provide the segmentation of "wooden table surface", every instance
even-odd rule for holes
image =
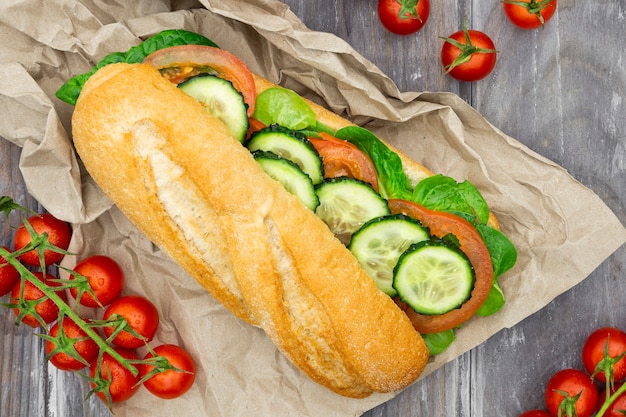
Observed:
[[[578,180],[598,194],[626,225],[626,68],[626,0],[560,0],[555,17],[542,29],[527,31],[515,28],[506,20],[500,0],[432,0],[431,14],[425,28],[416,35],[401,37],[386,32],[378,22],[375,0],[286,0],[294,12],[310,29],[335,33],[391,77],[402,91],[450,91],[459,95],[502,131],[565,168]],[[529,408],[543,407],[543,387],[553,372],[564,367],[581,367],[579,352],[586,335],[597,327],[607,325],[626,327],[626,248],[622,247],[592,273],[584,282],[556,299],[542,310],[512,328],[501,331],[481,345],[417,383],[394,399],[366,413],[367,417],[416,416],[428,417],[453,416],[514,416]],[[87,384],[75,375],[58,372],[45,364],[42,341],[32,336],[32,328],[14,327],[14,314],[6,309],[0,309],[0,415],[10,417],[53,416],[108,416],[108,411],[94,398],[83,402]],[[462,83],[444,75],[439,60],[441,38],[459,29],[463,18],[467,19],[468,27],[486,32],[493,38],[499,51],[496,70],[485,79],[475,83]],[[21,203],[38,210],[37,202],[28,197],[17,167],[20,149],[1,139],[0,193],[15,196]],[[3,223],[0,244],[10,244],[13,229]]]

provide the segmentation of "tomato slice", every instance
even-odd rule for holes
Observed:
[[[354,145],[349,142],[337,138],[321,131],[320,138],[308,138],[323,159],[325,178],[333,178],[341,176],[346,176],[364,181],[372,185],[374,189],[378,192],[378,180],[375,168],[369,157]]]
[[[493,278],[493,269],[490,255],[478,231],[468,222],[464,219],[449,213],[431,210],[413,202],[391,198],[388,202],[392,214],[401,213],[418,220],[429,229],[431,234],[441,238],[452,233],[460,243],[460,248],[466,255],[474,269],[475,281],[471,294],[470,299],[459,308],[440,315],[427,315],[419,314],[409,307],[404,309],[416,330],[421,333],[436,333],[448,330],[458,326],[471,317],[485,301],[491,289]],[[403,303],[398,304],[403,307]]]
[[[249,127],[248,131],[246,135],[246,139],[250,138],[252,134],[263,129],[263,128],[267,127],[264,123],[253,117],[249,117]]]
[[[162,49],[154,52],[144,59],[143,63],[150,65],[160,70],[172,69],[168,71],[162,71],[167,78],[177,84],[192,76],[196,75],[202,70],[208,68],[214,71],[216,75],[231,82],[236,89],[241,92],[248,107],[247,112],[249,117],[253,114],[256,100],[256,86],[253,75],[246,65],[235,55],[223,49],[204,45],[181,45]]]

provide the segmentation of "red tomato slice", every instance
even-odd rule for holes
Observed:
[[[324,173],[326,178],[333,178],[341,176],[346,176],[358,179],[371,184],[376,191],[378,191],[378,181],[375,168],[369,157],[354,145],[349,142],[339,139],[329,134],[321,132],[320,135],[321,139],[309,137],[309,139],[322,158],[324,166]]]
[[[263,129],[263,128],[267,127],[264,123],[253,117],[249,117],[249,128],[246,136],[246,140],[250,138],[252,134]]]
[[[422,315],[409,308],[404,310],[419,333],[437,333],[456,327],[470,318],[485,301],[491,289],[493,278],[493,269],[490,255],[478,231],[468,222],[464,219],[449,213],[428,209],[416,203],[404,200],[392,199],[387,201],[393,214],[401,213],[418,220],[429,229],[431,234],[440,238],[452,233],[460,243],[460,248],[468,258],[475,272],[475,282],[470,299],[459,308],[440,315]]]
[[[198,74],[197,69],[209,67],[216,72],[216,75],[231,82],[236,89],[243,94],[245,102],[248,106],[248,116],[253,115],[256,97],[256,86],[253,75],[248,68],[238,57],[223,49],[202,45],[181,45],[162,49],[155,52],[146,57],[143,62],[160,70],[172,68],[177,70],[163,72],[165,77],[177,84],[189,77]]]

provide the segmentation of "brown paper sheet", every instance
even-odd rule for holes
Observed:
[[[53,97],[55,90],[71,76],[86,71],[105,54],[130,48],[143,38],[166,28],[180,28],[200,32],[242,58],[253,71],[297,91],[360,123],[433,170],[473,182],[482,192],[520,253],[517,265],[500,280],[508,301],[503,310],[490,318],[473,319],[459,331],[453,347],[429,363],[424,375],[481,343],[501,329],[511,327],[587,277],[600,263],[626,241],[626,230],[598,197],[557,166],[496,129],[457,96],[447,93],[400,93],[391,80],[334,35],[309,31],[284,4],[273,0],[185,1],[3,0],[0,12],[0,135],[22,147],[20,166],[30,192],[48,211],[74,224],[75,231],[70,250],[79,258],[98,253],[115,257],[127,273],[128,293],[142,293],[156,302],[163,320],[155,342],[182,343],[198,362],[198,379],[192,390],[179,400],[157,400],[143,389],[131,400],[114,408],[117,416],[218,416],[231,417],[253,415],[294,416],[357,416],[394,396],[378,394],[362,400],[344,399],[308,380],[283,357],[260,331],[237,320],[131,225],[88,177],[74,154],[68,133],[72,108]],[[67,257],[65,266],[73,267],[76,257]]]

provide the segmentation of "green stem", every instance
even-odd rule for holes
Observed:
[[[607,393],[607,397],[604,402],[602,406],[596,414],[596,417],[602,417],[610,405],[622,394],[626,391],[626,384],[624,384],[617,389],[613,394],[608,397],[609,389],[609,384],[607,383],[606,391]]]
[[[101,338],[99,334],[92,329],[75,311],[56,294],[56,292],[39,279],[18,260],[16,254],[19,252],[11,253],[0,246],[0,256],[17,269],[23,279],[25,279],[35,286],[57,305],[59,312],[74,321],[98,346],[102,352],[106,352],[136,376],[139,370],[126,359],[116,352],[111,345]]]

